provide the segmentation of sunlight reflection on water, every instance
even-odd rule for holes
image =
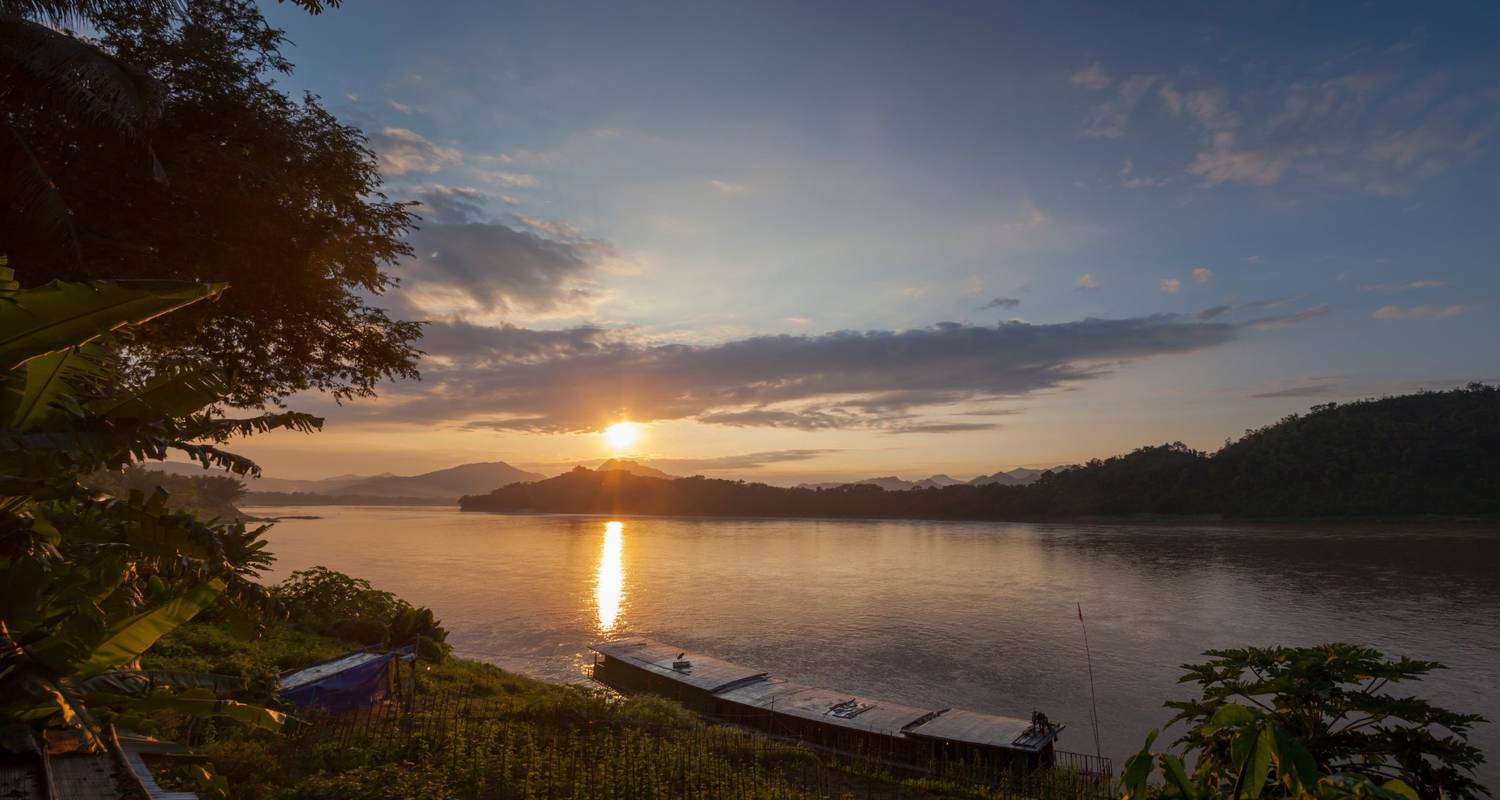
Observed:
[[[601,634],[608,634],[614,631],[620,613],[624,592],[624,577],[622,561],[624,523],[617,521],[608,521],[605,525],[595,586],[595,596],[598,619],[598,629]]]

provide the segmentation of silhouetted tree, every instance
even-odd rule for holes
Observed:
[[[0,181],[0,245],[26,267],[24,280],[150,277],[232,282],[236,288],[212,309],[193,309],[145,332],[134,345],[156,364],[212,365],[237,373],[232,402],[250,406],[307,389],[326,390],[341,398],[369,395],[382,379],[416,376],[418,324],[396,320],[368,300],[395,285],[385,268],[410,251],[401,237],[414,218],[405,205],[385,200],[373,155],[359,131],[336,120],[314,96],[292,99],[271,82],[293,68],[279,50],[285,39],[249,0],[148,1],[128,0],[0,0]],[[97,43],[82,40],[55,26],[75,23],[97,31]],[[316,13],[324,3],[306,0],[298,4]]]

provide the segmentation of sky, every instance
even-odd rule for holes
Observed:
[[[379,301],[405,318],[428,321],[421,381],[385,385],[380,398],[338,406],[320,395],[297,397],[292,406],[328,417],[323,434],[259,436],[239,448],[278,478],[425,470],[494,459],[549,472],[623,453],[674,471],[786,483],[889,475],[966,477],[1021,466],[1055,466],[1175,440],[1204,450],[1313,404],[1500,379],[1500,227],[1496,223],[1500,133],[1500,5],[1301,2],[1210,4],[354,2],[314,18],[283,4],[265,10],[293,41],[288,91],[309,91],[369,137],[392,198],[421,202],[414,257],[393,268],[403,287]],[[624,419],[640,424],[634,444],[616,448],[599,431]]]

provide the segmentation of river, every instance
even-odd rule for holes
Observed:
[[[772,520],[496,515],[427,507],[327,507],[249,509],[258,515],[318,515],[282,521],[267,535],[278,561],[269,581],[317,564],[338,569],[436,611],[457,654],[551,681],[581,681],[591,660],[587,644],[603,638],[641,634],[763,669],[791,680],[920,706],[955,707],[1018,716],[1040,709],[1065,724],[1061,748],[1092,753],[1089,672],[1077,608],[1081,603],[1090,646],[1102,750],[1119,765],[1149,731],[1170,719],[1164,700],[1191,696],[1191,687],[1176,684],[1179,668],[1207,648],[1348,641],[1449,666],[1412,690],[1453,708],[1500,719],[1500,530],[1478,526],[1089,525],[891,521]],[[1479,725],[1473,738],[1492,760],[1481,780],[1500,790],[1500,725]]]

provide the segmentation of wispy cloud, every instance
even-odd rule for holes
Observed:
[[[1159,78],[1151,75],[1134,75],[1120,81],[1112,98],[1093,107],[1087,116],[1080,132],[1083,136],[1095,138],[1118,138],[1125,135],[1133,110]]]
[[[413,173],[435,173],[447,166],[462,162],[462,153],[456,148],[439,145],[419,134],[406,128],[388,127],[370,138],[370,143],[376,154],[381,171],[388,176],[398,176]]]
[[[386,102],[387,107],[402,114],[411,114],[413,110],[411,106],[397,101],[393,99],[388,99]]]
[[[1247,327],[1257,330],[1267,330],[1278,329],[1287,327],[1326,316],[1331,309],[1326,303],[1302,311],[1282,315],[1263,317],[1246,323]]]
[[[1213,271],[1205,267],[1199,267],[1192,270],[1192,278],[1195,283],[1202,284],[1208,283],[1213,278]]]
[[[1021,302],[1019,298],[997,297],[980,306],[979,310],[1005,309],[1012,309],[1018,307]]]
[[[1182,283],[1180,279],[1174,278],[1165,278],[1160,280],[1159,285],[1160,289],[1163,293],[1171,295],[1179,293],[1182,287]]]
[[[737,195],[742,194],[748,191],[748,187],[743,184],[714,179],[708,182],[709,186],[719,193],[726,195]]]
[[[1133,159],[1127,158],[1118,174],[1122,186],[1129,189],[1148,188],[1159,188],[1171,184],[1171,179],[1167,177],[1149,177],[1136,174]]]
[[[1096,279],[1090,274],[1084,274],[1075,282],[1075,287],[1082,290],[1094,290],[1101,287],[1102,283]]]
[[[1389,320],[1440,319],[1461,316],[1469,311],[1470,307],[1462,305],[1428,305],[1408,306],[1386,305],[1376,310],[1373,314],[1375,319]]]
[[[1413,181],[1431,177],[1478,158],[1500,129],[1500,85],[1465,91],[1445,91],[1443,75],[1421,74],[1400,77],[1382,70],[1311,73],[1294,79],[1233,88],[1187,77],[1167,81],[1150,74],[1135,74],[1111,83],[1116,88],[1112,98],[1093,107],[1085,116],[1081,134],[1094,138],[1124,137],[1133,114],[1153,95],[1168,115],[1180,119],[1201,143],[1187,165],[1187,173],[1208,186],[1227,184],[1271,186],[1291,177],[1327,186],[1348,187],[1378,195],[1401,194]],[[1120,179],[1131,188],[1149,184],[1132,174],[1134,166],[1127,161]],[[1094,92],[1101,88],[1081,80],[1074,84]]]
[[[1249,394],[1248,397],[1258,399],[1323,397],[1342,393],[1344,386],[1344,376],[1316,376],[1300,382],[1289,383],[1277,382],[1273,387]]]
[[[1071,84],[1095,91],[1105,89],[1112,85],[1113,79],[1100,62],[1096,61],[1072,73],[1069,78]]]
[[[490,184],[506,188],[532,188],[540,185],[540,179],[533,175],[499,170],[476,170],[476,176]]]
[[[1422,279],[1401,283],[1385,283],[1360,285],[1359,290],[1365,292],[1388,293],[1411,290],[1446,287],[1446,281],[1431,279]]]

